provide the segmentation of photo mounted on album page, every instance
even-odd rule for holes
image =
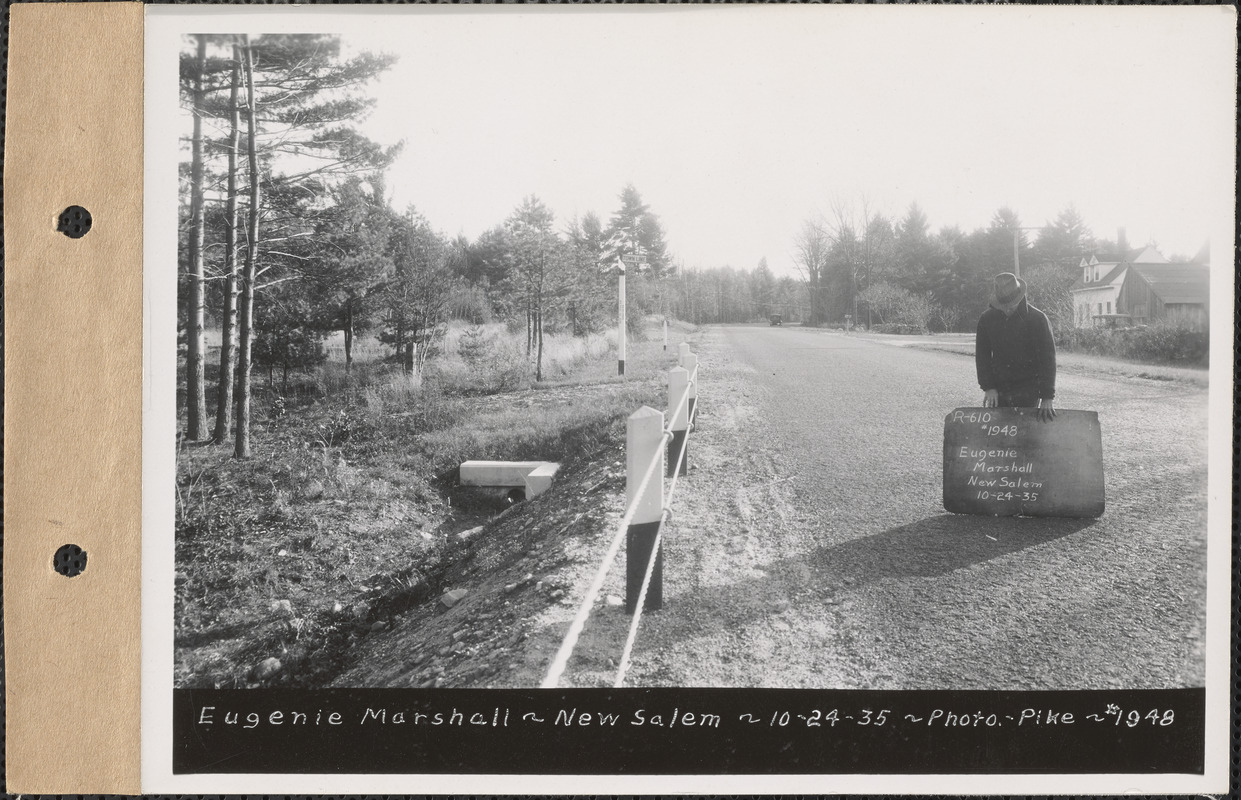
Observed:
[[[1235,170],[1235,10],[1215,7],[272,7],[157,5],[145,8],[142,790],[155,793],[404,792],[1214,793],[1227,790]]]

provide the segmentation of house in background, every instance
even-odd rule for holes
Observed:
[[[1082,258],[1080,266],[1082,273],[1071,289],[1073,300],[1075,326],[1080,327],[1148,324],[1160,321],[1204,330],[1208,325],[1209,267],[1199,263],[1171,263],[1153,247],[1148,246],[1116,256]]]
[[[1195,263],[1165,264],[1136,264],[1131,267],[1121,287],[1118,309],[1128,314],[1134,324],[1148,324],[1154,322],[1162,322],[1204,331],[1209,328],[1209,267]]]
[[[1082,259],[1080,266],[1082,273],[1080,278],[1072,287],[1075,326],[1086,327],[1101,324],[1126,324],[1128,321],[1120,310],[1121,289],[1131,266],[1138,263],[1167,264],[1168,260],[1154,248],[1149,246],[1112,255],[1092,256]]]

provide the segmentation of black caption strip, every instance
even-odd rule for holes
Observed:
[[[667,689],[593,690],[178,690],[174,691],[174,773],[748,774],[821,774],[1204,773],[1204,689],[1022,692]]]

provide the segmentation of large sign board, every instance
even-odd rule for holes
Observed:
[[[1051,422],[1040,421],[1035,408],[956,408],[944,418],[943,506],[952,513],[1006,516],[1098,517],[1104,512],[1104,488],[1101,431],[1096,411],[1061,410]]]

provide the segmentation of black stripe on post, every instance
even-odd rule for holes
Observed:
[[[671,478],[675,475],[686,476],[688,469],[688,451],[682,458],[681,453],[682,448],[687,446],[687,430],[671,430],[671,438],[667,446],[666,460],[667,466],[667,476]],[[678,458],[681,458],[679,472],[677,467]]]
[[[618,375],[622,376],[625,375],[625,360],[618,360]]]
[[[626,557],[626,612],[632,614],[636,609],[637,603],[646,569],[661,523],[657,522],[632,524],[627,528]],[[661,546],[654,565],[643,609],[648,611],[659,610],[662,606],[662,548]]]

